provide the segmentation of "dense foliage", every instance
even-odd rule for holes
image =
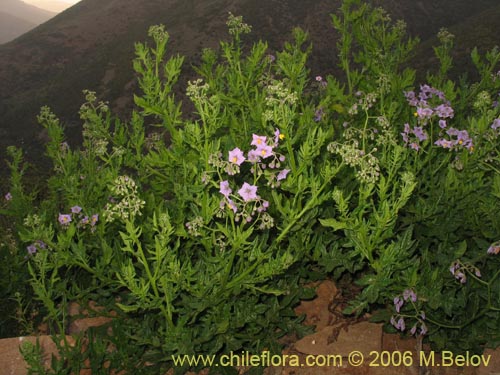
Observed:
[[[51,136],[46,150],[54,165],[53,175],[38,194],[26,192],[22,182],[22,151],[10,148],[12,179],[1,213],[10,219],[15,231],[2,246],[3,252],[9,251],[20,274],[28,272],[32,293],[20,287],[16,297],[37,310],[59,334],[66,331],[68,302],[76,301],[85,306],[91,300],[106,308],[103,313],[115,312],[112,336],[105,330],[94,332],[93,342],[113,343],[119,352],[94,347],[94,361],[112,360],[112,368],[158,373],[158,367],[170,368],[173,354],[217,354],[240,350],[279,350],[278,338],[292,332],[305,332],[292,308],[302,299],[312,297],[305,284],[314,279],[350,277],[362,289],[344,313],[376,312],[373,319],[386,321],[387,329],[425,337],[436,349],[479,351],[499,345],[500,319],[499,241],[500,215],[499,103],[500,78],[496,71],[500,55],[496,49],[482,56],[475,50],[471,56],[481,78],[476,82],[448,79],[454,37],[443,29],[435,52],[440,64],[436,71],[427,73],[426,82],[417,82],[410,58],[417,41],[406,37],[404,23],[393,23],[385,12],[354,0],[347,0],[332,21],[340,36],[337,46],[344,77],[323,77],[305,67],[310,50],[305,33],[298,28],[283,50],[272,55],[263,41],[246,49],[241,37],[252,30],[240,17],[228,16],[230,42],[222,42],[218,51],[203,49],[202,62],[196,69],[199,78],[189,82],[185,92],[195,110],[186,116],[172,90],[181,72],[183,57],[165,58],[169,35],[161,25],[149,29],[153,44],[137,43],[134,65],[142,93],[135,97],[136,109],[127,123],[112,117],[108,106],[88,91],[80,112],[84,139],[82,149],[71,149],[65,141],[63,128],[49,108],[42,108],[39,120]],[[72,371],[65,365],[56,372]]]

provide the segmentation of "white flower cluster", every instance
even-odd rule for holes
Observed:
[[[135,216],[141,215],[141,209],[145,206],[145,201],[139,198],[137,194],[137,185],[129,176],[119,176],[113,183],[110,189],[115,196],[112,197],[110,203],[106,204],[103,216],[107,222],[111,222],[118,218],[124,221],[129,219],[133,220]]]
[[[353,140],[352,142],[346,143],[340,143],[336,142],[330,143],[327,147],[329,152],[340,155],[343,161],[348,165],[357,168],[356,176],[359,182],[373,184],[378,180],[380,173],[379,161],[375,156],[370,153],[366,154],[363,150],[359,149],[357,140]],[[377,151],[376,147],[373,152]]]

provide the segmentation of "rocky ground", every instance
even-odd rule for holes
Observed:
[[[487,349],[482,356],[453,356],[449,353],[434,353],[417,338],[404,339],[397,335],[383,332],[382,325],[371,323],[364,319],[345,318],[340,312],[345,302],[334,283],[327,281],[317,285],[317,297],[311,301],[306,301],[296,308],[296,314],[306,314],[305,324],[315,325],[315,332],[299,340],[290,339],[281,356],[265,359],[277,364],[266,368],[264,375],[314,375],[327,374],[350,375],[500,375],[500,349],[494,350]],[[19,351],[19,345],[26,340],[36,342],[36,337],[0,339],[0,375],[27,375],[26,365]],[[109,322],[110,318],[94,317],[85,317],[74,320],[69,327],[70,334],[79,333],[93,326],[98,326]],[[50,363],[50,354],[57,350],[49,335],[40,336],[41,345],[47,355],[46,365]],[[73,304],[70,309],[70,314],[77,317],[83,312],[79,305]],[[211,369],[205,369],[197,374],[190,372],[186,375],[208,375]],[[240,367],[239,372],[243,375],[248,371],[249,367]],[[81,375],[91,375],[91,370],[82,370]],[[315,361],[317,366],[308,366],[308,361]],[[287,365],[277,365],[279,361],[286,361]],[[172,375],[174,371],[169,371],[166,375]],[[479,366],[473,365],[482,362]],[[72,338],[68,336],[70,343]]]

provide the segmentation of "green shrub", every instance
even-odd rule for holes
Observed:
[[[312,297],[305,284],[320,277],[350,277],[361,289],[344,313],[353,314],[375,311],[374,320],[383,320],[389,329],[423,336],[439,349],[480,351],[486,346],[497,347],[499,318],[498,243],[500,185],[498,148],[499,110],[495,101],[500,85],[496,69],[500,55],[496,50],[483,57],[475,50],[472,57],[482,78],[476,83],[450,81],[452,36],[441,31],[442,44],[434,49],[442,65],[415,91],[415,71],[407,67],[416,40],[406,39],[403,22],[393,23],[384,11],[348,0],[332,21],[339,34],[339,62],[346,76],[311,79],[305,63],[311,50],[304,32],[296,28],[293,40],[272,57],[263,41],[244,54],[240,36],[251,30],[240,17],[228,16],[230,42],[222,42],[219,51],[204,49],[197,79],[189,82],[185,92],[195,111],[185,116],[172,90],[181,72],[183,57],[164,58],[169,37],[162,25],[150,28],[153,46],[138,42],[134,64],[142,94],[134,97],[137,108],[126,123],[112,117],[108,107],[89,91],[79,114],[83,123],[83,147],[73,150],[65,143],[63,127],[46,106],[38,118],[51,137],[46,149],[55,169],[39,199],[24,194],[20,177],[20,151],[15,151],[11,196],[4,211],[24,225],[17,230],[18,254],[28,249],[26,263],[33,292],[48,320],[61,333],[66,330],[68,301],[95,302],[117,313],[113,325],[123,339],[101,336],[128,356],[115,361],[117,367],[147,372],[172,367],[173,354],[219,354],[234,351],[279,351],[278,339],[288,333],[305,333],[293,311],[300,299]]]

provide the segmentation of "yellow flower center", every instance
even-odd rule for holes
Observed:
[[[286,137],[285,136],[284,134],[279,134],[279,139],[282,140]]]

